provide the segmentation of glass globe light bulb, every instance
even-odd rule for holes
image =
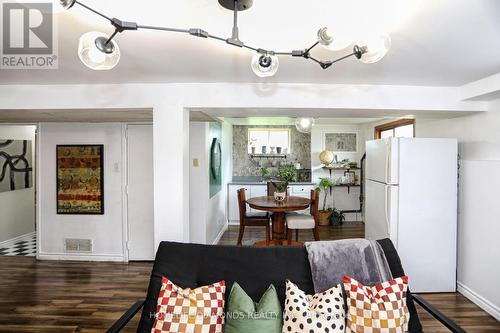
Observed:
[[[88,54],[89,59],[93,62],[97,64],[102,64],[106,59],[106,54],[96,48],[90,48]]]
[[[59,0],[60,5],[65,9],[69,9],[75,4],[76,0]]]
[[[314,118],[298,118],[297,120],[296,118],[295,125],[297,130],[302,133],[309,133],[311,132],[315,122]]]
[[[360,61],[368,64],[377,62],[381,60],[388,52],[391,46],[391,39],[389,35],[385,34],[383,35],[371,36],[367,38],[356,43],[360,47],[366,47],[366,52],[361,56]]]
[[[338,51],[346,48],[351,45],[353,41],[348,34],[334,34],[331,29],[326,27],[322,27],[324,28],[319,29],[317,34],[320,45],[329,50],[334,51]]]
[[[88,32],[81,36],[79,43],[78,54],[80,59],[84,65],[94,70],[109,70],[115,67],[118,63],[120,59],[120,51],[118,46],[114,40],[107,42],[109,37],[106,34],[98,32]]]
[[[270,77],[276,74],[279,67],[279,61],[277,56],[273,55],[257,53],[252,57],[251,66],[253,71],[257,76],[262,77]]]

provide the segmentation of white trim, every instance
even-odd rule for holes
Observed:
[[[494,304],[488,300],[460,282],[457,282],[457,291],[464,296],[495,318],[496,320],[500,321],[500,307]]]
[[[34,236],[35,235],[35,231],[33,231],[10,239],[0,242],[0,247],[9,247],[15,244],[16,242],[21,240],[25,238],[29,238]]]
[[[122,142],[121,147],[122,162],[121,164],[122,180],[121,178],[122,188],[122,240],[123,260],[127,262],[129,261],[129,255],[128,244],[129,238],[128,215],[128,150],[128,128],[129,124],[122,124],[121,133]]]
[[[217,245],[225,232],[226,232],[228,228],[228,224],[226,223],[223,228],[222,228],[220,232],[212,243],[212,245]]]
[[[42,214],[41,207],[41,192],[40,181],[42,173],[41,172],[41,165],[40,161],[41,151],[41,145],[42,135],[40,135],[41,123],[37,123],[37,127],[35,137],[35,186],[35,219],[36,245],[36,251],[37,257],[41,250],[42,246],[41,227],[41,218]]]
[[[111,254],[94,254],[96,255],[90,254],[81,254],[70,253],[72,254],[64,253],[51,253],[49,254],[45,253],[38,253],[36,257],[39,260],[46,260],[69,261],[96,261],[119,262],[126,262],[125,258],[122,256]]]

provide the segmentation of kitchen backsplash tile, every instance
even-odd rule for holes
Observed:
[[[288,153],[285,163],[300,163],[303,169],[311,169],[311,135],[298,132],[294,126],[255,126],[233,125],[233,176],[237,177],[246,176],[260,176],[260,170],[262,166],[268,167],[272,175],[275,174],[278,166],[272,166],[272,161],[280,162],[284,160],[276,159],[260,159],[258,158],[252,159],[248,153],[248,128],[291,128],[291,153]]]

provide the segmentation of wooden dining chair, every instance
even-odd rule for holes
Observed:
[[[291,213],[286,215],[287,232],[287,236],[288,242],[292,242],[292,233],[294,229],[296,232],[296,241],[298,241],[299,230],[306,229],[312,229],[315,241],[320,241],[319,232],[319,192],[311,189],[310,198],[311,202],[310,207],[310,214]]]
[[[240,218],[239,237],[238,235],[237,245],[241,247],[245,228],[247,226],[264,226],[266,230],[266,243],[270,243],[270,218],[269,213],[265,212],[259,213],[247,213],[247,207],[245,190],[246,189],[242,188],[237,191],[239,208]]]

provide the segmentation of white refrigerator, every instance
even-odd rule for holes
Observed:
[[[365,235],[367,239],[390,238],[398,251],[405,272],[409,277],[410,289],[414,292],[456,292],[457,232],[457,210],[458,156],[456,139],[394,138],[366,141],[365,209]]]

